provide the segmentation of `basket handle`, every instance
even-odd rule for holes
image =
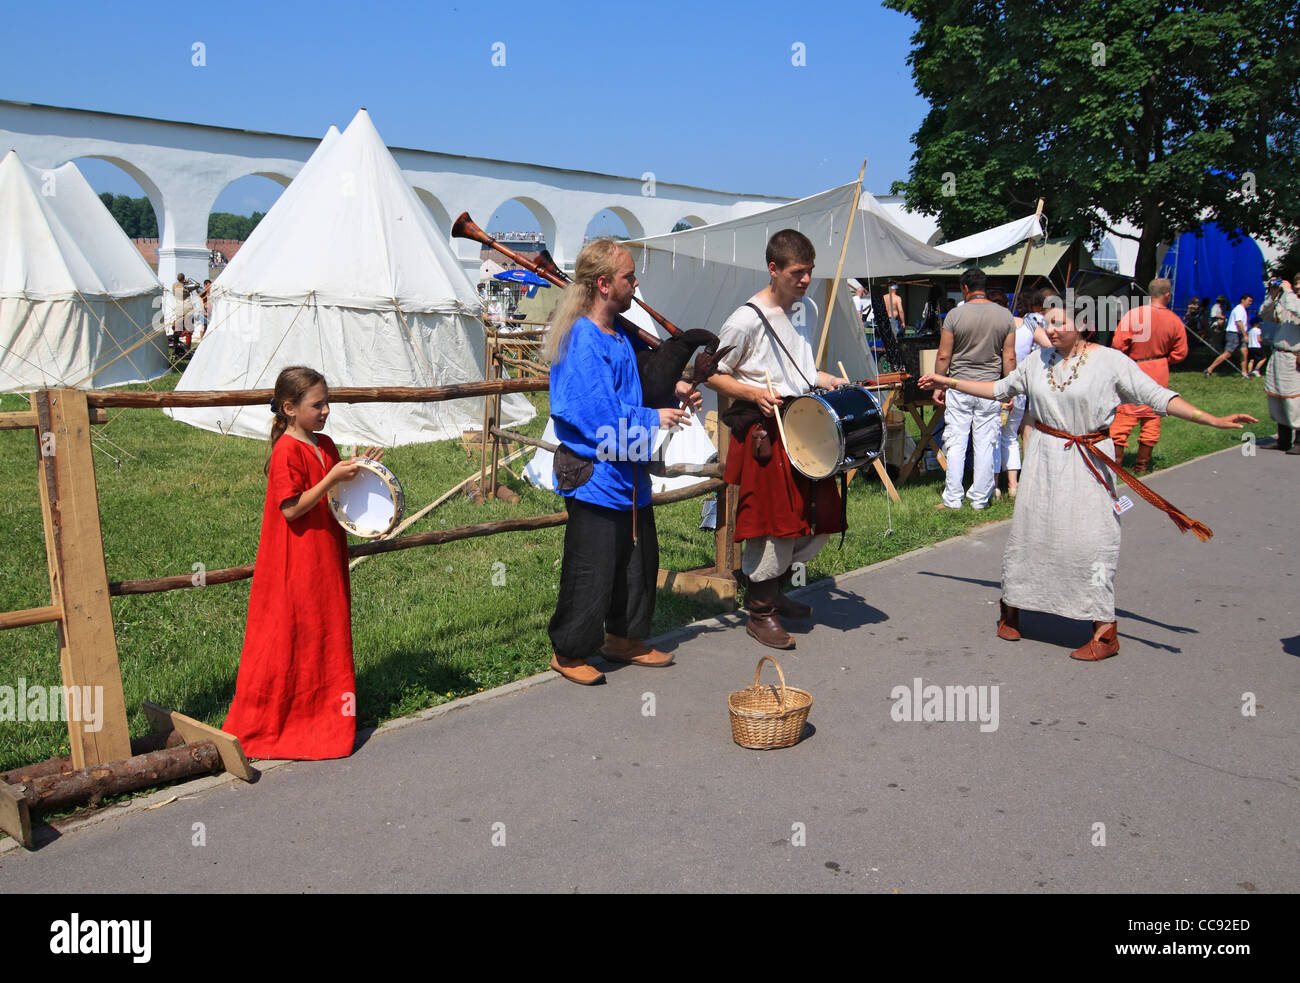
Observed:
[[[765,661],[771,661],[778,673],[780,680],[781,687],[779,696],[781,712],[784,712],[786,707],[786,684],[783,671],[779,662],[775,657],[768,655],[764,655],[759,661],[757,665],[753,685],[756,690],[759,686],[759,679],[761,672],[762,666]]]

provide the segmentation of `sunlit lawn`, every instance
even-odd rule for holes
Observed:
[[[563,527],[524,533],[512,533],[373,557],[352,572],[353,616],[360,724],[375,723],[542,671],[551,657],[544,627],[553,610]],[[256,552],[264,490],[265,443],[208,433],[171,420],[158,410],[113,410],[111,422],[95,429],[95,461],[109,580],[188,574],[201,562],[208,570],[251,562]],[[114,625],[133,736],[148,731],[139,703],[145,698],[219,725],[233,695],[250,585],[245,582],[113,599]],[[1012,504],[1006,498],[983,512],[935,512],[940,476],[930,473],[900,488],[902,501],[890,507],[875,477],[859,478],[850,489],[850,531],[841,550],[830,546],[810,565],[810,580],[841,573],[959,534],[975,523],[1010,517]],[[16,610],[50,603],[31,431],[0,432],[0,610]],[[478,469],[457,441],[392,449],[384,457],[403,484],[411,513]],[[0,684],[58,684],[61,679],[53,624],[0,632]],[[662,567],[681,571],[713,562],[713,533],[698,530],[701,501],[692,500],[657,509]],[[1266,420],[1254,430],[1259,437],[1276,432],[1266,413],[1261,380],[1206,379],[1195,369],[1175,375],[1175,388],[1210,413],[1249,412]],[[459,494],[408,531],[417,531],[561,510],[559,497],[509,478],[521,502],[475,505]],[[67,738],[63,723],[0,723],[0,771],[67,752]],[[1161,468],[1241,442],[1239,435],[1168,419],[1154,462]],[[661,632],[721,609],[660,592],[654,630]],[[27,409],[26,397],[0,396],[0,410]],[[540,434],[547,406],[544,394],[534,397],[541,412],[527,432]],[[505,565],[505,584],[493,585],[493,564]],[[168,376],[153,388],[173,387],[177,376]]]

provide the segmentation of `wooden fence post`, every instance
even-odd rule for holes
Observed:
[[[127,718],[107,578],[92,453],[90,416],[85,392],[71,389],[46,390],[31,397],[38,424],[36,431],[40,493],[52,602],[60,611],[59,638],[62,682],[65,689],[78,688],[82,713],[73,713],[76,703],[65,704],[71,759],[77,769],[131,757]],[[99,707],[94,730],[88,729],[85,708],[88,698]]]

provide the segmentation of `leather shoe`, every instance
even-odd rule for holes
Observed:
[[[584,661],[580,661],[575,665],[564,665],[559,662],[558,656],[553,654],[550,668],[572,682],[582,685],[593,685],[605,682],[605,675]]]
[[[1071,653],[1071,658],[1084,661],[1099,661],[1117,655],[1119,648],[1116,623],[1112,622],[1105,630],[1100,638],[1091,639],[1088,643]]]
[[[1020,640],[1021,636],[1018,627],[1019,609],[1008,605],[1000,599],[1000,619],[997,626],[997,636],[1005,640],[1012,641]]]
[[[760,582],[750,581],[747,594],[747,605],[750,615],[746,628],[748,634],[765,646],[785,650],[795,648],[795,641],[785,630],[777,615],[777,599],[780,595],[780,583],[778,578]]]
[[[604,645],[601,650],[601,656],[612,662],[653,667],[665,667],[673,664],[673,655],[653,649],[640,641],[607,634]]]

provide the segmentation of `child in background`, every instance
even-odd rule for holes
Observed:
[[[1248,377],[1259,377],[1265,361],[1264,356],[1261,326],[1256,320],[1248,330],[1247,335],[1248,356],[1247,369]]]
[[[329,510],[324,498],[331,487],[356,475],[360,467],[356,458],[343,462],[333,441],[321,432],[329,415],[326,379],[313,369],[299,366],[284,369],[277,378],[272,407],[271,453],[266,468],[268,483],[235,696],[223,728],[238,737],[245,752],[254,758],[315,760],[348,756],[354,747],[356,706],[346,535]],[[364,456],[379,460],[383,453],[370,447]]]

